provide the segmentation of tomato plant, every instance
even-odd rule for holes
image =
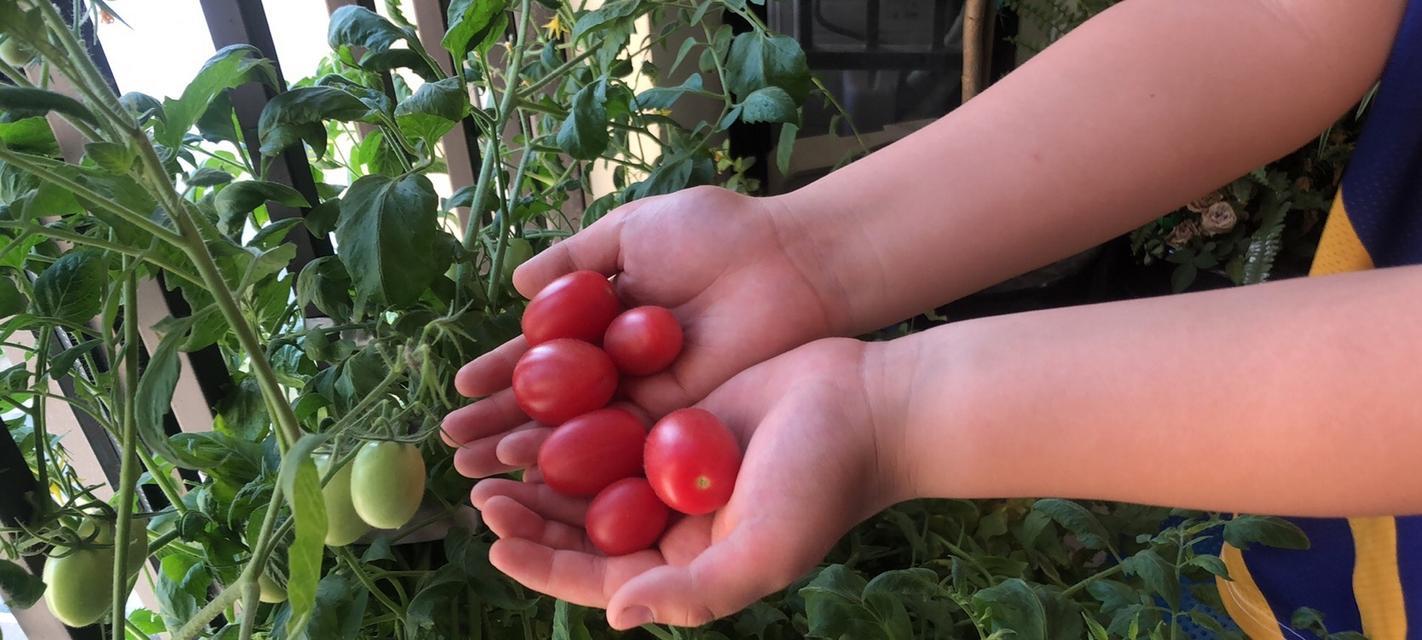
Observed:
[[[605,330],[621,310],[621,304],[606,277],[595,272],[583,270],[570,273],[555,280],[542,289],[528,304],[522,318],[523,334],[530,345],[537,345],[551,340],[563,338],[576,339],[596,344],[601,342]]]
[[[736,437],[718,418],[703,409],[689,408],[672,412],[656,423],[647,438],[644,459],[647,477],[657,495],[671,508],[689,515],[701,515],[710,513],[725,505],[732,495],[741,460],[741,449]]]
[[[671,365],[682,349],[683,333],[680,324],[672,313],[664,307],[642,306],[627,311],[617,316],[607,328],[603,340],[603,347],[620,370],[628,375],[644,376],[659,372]]]
[[[601,490],[589,505],[586,516],[586,530],[590,541],[601,551],[610,556],[626,555],[652,547],[666,528],[669,517],[669,510],[658,498],[644,478],[625,478],[614,483]]]
[[[514,368],[512,388],[519,407],[531,418],[546,425],[555,426],[575,417],[605,406],[614,395],[618,381],[616,369],[610,358],[601,349],[588,343],[571,339],[558,339],[531,347],[520,359]]]
[[[590,498],[615,481],[639,475],[642,470],[642,453],[647,430],[642,421],[626,410],[619,408],[607,408],[584,414],[564,423],[543,443],[539,451],[537,465],[549,487],[565,495]]]
[[[327,525],[325,543],[330,546],[337,547],[351,544],[370,531],[370,526],[357,512],[353,504],[352,483],[353,464],[346,464],[336,471],[322,489]],[[315,455],[316,467],[319,473],[325,476],[330,469],[332,461],[328,454]],[[419,465],[423,468],[423,459]],[[419,480],[423,483],[423,474]]]

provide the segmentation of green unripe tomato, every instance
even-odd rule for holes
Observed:
[[[285,588],[263,572],[259,579],[259,585],[260,591],[259,598],[262,603],[273,604],[279,604],[287,600],[287,593]]]
[[[22,66],[28,64],[33,56],[23,47],[19,41],[12,37],[8,37],[0,42],[0,59],[12,66]]]
[[[42,578],[46,585],[45,599],[51,613],[64,624],[73,627],[83,627],[99,621],[110,610],[112,575],[114,557],[112,549],[81,549],[73,551],[62,557],[50,557],[45,563]]]
[[[333,476],[323,488],[323,495],[328,525],[325,542],[329,546],[338,547],[350,544],[369,531],[370,527],[356,511],[352,502],[352,493],[351,480],[354,464],[347,464]],[[323,454],[316,454],[315,459],[319,473],[324,477],[331,462],[330,457]]]
[[[426,484],[426,468],[419,449],[411,445],[388,441],[366,443],[352,463],[351,482],[352,499],[355,510],[365,522],[379,529],[397,529],[408,523],[420,506]]]
[[[131,578],[140,572],[148,559],[149,551],[149,541],[146,529],[147,520],[134,519],[130,525],[129,543],[126,557],[127,575]]]
[[[507,241],[502,269],[503,282],[511,282],[513,274],[517,267],[533,256],[533,247],[529,241],[523,238],[511,237]]]

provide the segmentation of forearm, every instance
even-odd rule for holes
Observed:
[[[925,129],[780,200],[804,231],[806,260],[831,297],[844,299],[841,325],[845,334],[872,330],[1089,247],[1143,223],[1307,142],[1355,102],[1378,77],[1405,2],[1398,0],[1343,4],[1333,0],[1131,0],[1103,13],[964,106]]]
[[[902,410],[886,449],[901,452],[907,496],[968,497],[1052,496],[1105,499],[1225,511],[1321,516],[1422,513],[1422,477],[1417,474],[1418,452],[1422,452],[1422,365],[1422,267],[1410,267],[1212,292],[1004,316],[949,325],[890,343],[884,356],[903,370]]]

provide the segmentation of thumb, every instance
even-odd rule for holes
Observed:
[[[619,207],[581,231],[557,243],[520,265],[513,274],[513,282],[519,293],[530,299],[552,281],[573,271],[590,270],[610,277],[620,269],[620,235],[624,218],[645,204],[646,200],[639,200]]]
[[[650,623],[658,623],[686,627],[696,627],[737,612],[759,599],[784,587],[804,571],[796,559],[799,554],[779,536],[773,535],[763,521],[756,523],[742,523],[726,538],[713,544],[685,566],[663,565],[645,572],[626,582],[614,593],[607,606],[609,623],[616,629],[624,630]]]

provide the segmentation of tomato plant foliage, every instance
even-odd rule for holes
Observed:
[[[457,367],[517,334],[524,305],[510,284],[511,267],[625,202],[701,184],[748,185],[746,162],[717,159],[725,129],[739,122],[781,124],[779,159],[787,160],[803,104],[816,89],[798,43],[767,31],[742,0],[611,0],[595,10],[561,0],[453,0],[439,51],[425,51],[406,17],[347,6],[332,13],[327,39],[332,51],[316,76],[283,87],[272,63],[244,44],[218,50],[177,98],[112,93],[67,22],[50,3],[0,0],[1,73],[14,85],[0,87],[0,335],[14,364],[0,373],[4,421],[42,489],[28,493],[30,520],[0,531],[0,589],[16,608],[44,601],[45,584],[22,564],[43,555],[57,574],[80,559],[129,567],[144,559],[155,606],[114,620],[112,604],[127,601],[127,570],[84,588],[103,595],[83,608],[116,631],[180,638],[588,638],[612,636],[596,614],[533,594],[499,574],[487,560],[492,538],[467,504],[470,481],[459,476],[436,431],[442,417],[463,402],[451,387]],[[745,611],[698,630],[646,628],[656,638],[826,638],[1162,636],[1216,601],[1207,578],[1225,571],[1199,540],[1216,530],[1233,543],[1299,547],[1307,542],[1285,522],[1060,501],[939,502],[902,504],[858,527],[832,552],[824,567]],[[62,378],[69,408],[110,432],[123,449],[114,500],[99,500],[49,428],[56,409],[43,400]],[[170,407],[196,361],[223,370],[210,419],[171,430]],[[355,462],[366,447],[399,452],[419,477],[372,498],[379,482]],[[470,139],[478,145],[475,181],[443,199],[430,176],[449,169],[443,147]],[[238,126],[230,91],[258,84],[273,94],[254,126]],[[272,169],[291,154],[305,154],[312,173],[291,181]],[[85,144],[61,146],[47,117],[66,119]],[[99,20],[109,8],[97,0],[76,3],[79,20]],[[322,240],[334,240],[335,255],[296,257]],[[386,531],[357,520],[363,510],[385,516]],[[53,576],[49,588],[74,586],[73,576]],[[115,545],[124,531],[150,545]],[[721,19],[727,15],[750,25],[738,34]],[[86,522],[114,535],[81,537]],[[153,305],[166,293],[185,309]]]

